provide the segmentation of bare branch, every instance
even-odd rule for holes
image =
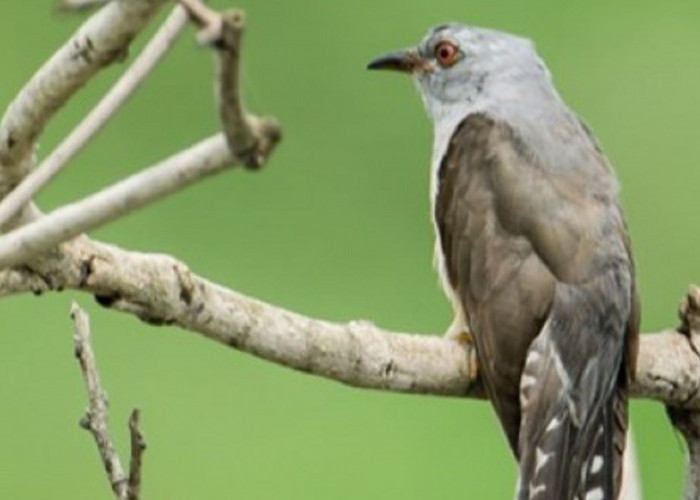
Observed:
[[[131,447],[130,469],[128,483],[128,500],[139,500],[141,496],[142,457],[146,447],[146,443],[140,427],[140,411],[134,408],[129,420],[129,424]]]
[[[149,169],[101,191],[81,201],[58,209],[48,216],[13,231],[0,239],[0,267],[15,265],[70,238],[114,219],[185,186],[205,176],[219,171],[235,161],[257,167],[265,161],[279,140],[281,132],[278,123],[272,119],[261,119],[245,114],[240,99],[239,81],[237,76],[238,50],[238,45],[228,65],[231,78],[221,85],[226,91],[230,101],[223,107],[231,110],[226,112],[227,142],[234,158],[221,148],[220,138],[214,137]],[[126,82],[123,88],[118,83],[116,92],[110,94],[90,117],[70,136],[35,174],[27,178],[25,184],[19,186],[0,208],[0,226],[29,201],[35,192],[55,175],[71,154],[76,152],[107,119],[125,97],[124,93],[134,88]],[[234,30],[239,41],[242,27],[242,14],[236,13],[231,25],[224,23],[224,34]],[[184,15],[179,7],[172,24],[179,29],[184,21]],[[151,56],[145,59],[150,64]]]
[[[82,200],[63,207],[33,222],[0,237],[0,268],[20,263],[81,233],[113,220],[150,202],[171,193],[207,176],[221,171],[233,162],[223,137],[219,135],[210,138],[151,167]]]
[[[242,295],[210,282],[190,272],[185,265],[168,256],[130,252],[81,237],[65,244],[57,251],[17,270],[0,270],[0,296],[21,290],[10,290],[4,286],[14,280],[6,280],[8,273],[35,273],[42,278],[31,283],[40,290],[28,286],[23,290],[38,292],[54,289],[74,288],[94,294],[100,304],[133,314],[151,324],[174,324],[235,348],[295,369],[328,377],[354,386],[405,392],[478,397],[482,391],[472,378],[471,350],[461,344],[438,337],[389,332],[363,321],[340,324],[305,317]]]
[[[93,435],[109,481],[112,489],[118,499],[124,500],[128,498],[128,484],[117,452],[109,433],[108,420],[109,418],[107,396],[101,384],[94,353],[91,346],[89,316],[74,302],[71,308],[71,316],[75,324],[75,354],[79,361],[88,394],[88,409],[79,424]]]
[[[80,365],[88,395],[88,409],[80,422],[81,426],[93,435],[110,484],[113,491],[119,500],[140,500],[142,460],[146,445],[140,426],[140,413],[137,408],[132,411],[129,421],[131,448],[130,470],[127,478],[109,431],[109,413],[107,396],[101,384],[97,363],[92,347],[89,317],[74,301],[71,307],[71,316],[75,325],[74,343],[75,353]]]
[[[228,144],[234,157],[238,158],[248,168],[259,168],[281,137],[281,128],[274,118],[258,118],[247,114],[242,101],[240,79],[240,64],[242,37],[245,25],[245,16],[242,10],[235,9],[219,13],[209,8],[199,0],[179,0],[201,30],[198,36],[199,42],[209,44],[216,48],[219,60],[217,84],[219,115]]]
[[[100,69],[115,61],[123,58],[132,39],[147,23],[166,0],[124,0],[116,2],[111,2],[85,22],[64,46],[58,50],[28,82],[7,109],[0,124],[0,194],[5,194],[24,177],[32,165],[31,156],[36,140],[48,121],[61,106]]]
[[[221,33],[215,42],[219,49],[218,89],[219,99],[219,114],[228,143],[234,156],[240,159],[247,168],[258,168],[263,164],[268,152],[280,138],[280,129],[278,125],[273,119],[265,118],[259,123],[246,113],[241,97],[240,74],[240,63],[241,43],[245,19],[243,12],[238,10],[233,10],[222,13]],[[259,134],[255,131],[261,126],[273,133]]]
[[[51,181],[70,160],[93,138],[140,86],[149,74],[167,53],[187,23],[188,17],[184,9],[178,5],[131,66],[98,104],[57,148],[43,161],[39,167],[28,175],[17,187],[12,190],[0,204],[0,228],[4,225],[47,184]]]
[[[220,14],[216,11],[208,7],[200,0],[177,0],[187,11],[195,24],[200,28],[200,32],[198,36],[198,41],[203,44],[211,43],[216,39],[221,36],[221,31],[222,19]]]
[[[446,338],[386,331],[364,320],[341,324],[309,318],[242,295],[191,273],[184,264],[166,255],[130,252],[82,237],[65,244],[57,251],[20,268],[0,270],[0,296],[23,292],[39,292],[69,288],[93,293],[102,305],[132,314],[149,323],[176,325],[231,347],[288,367],[339,381],[352,386],[395,391],[461,397],[483,397],[483,390],[473,375],[473,352],[470,347]],[[682,408],[700,409],[700,363],[685,337],[674,330],[642,335],[636,381],[631,388],[631,396],[653,399]]]

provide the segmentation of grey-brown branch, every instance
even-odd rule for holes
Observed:
[[[179,0],[180,4],[185,8],[200,29],[198,36],[200,43],[207,44],[217,49],[218,62],[217,87],[219,118],[232,155],[248,168],[259,168],[265,161],[281,137],[281,128],[275,119],[269,117],[259,118],[249,114],[245,110],[241,94],[240,75],[240,62],[242,47],[242,41],[245,25],[245,13],[237,8],[220,13],[208,7],[200,0]],[[264,133],[255,133],[256,129]]]
[[[178,326],[228,346],[294,369],[336,380],[351,386],[405,392],[460,397],[484,397],[473,366],[471,347],[442,337],[386,331],[364,320],[342,324],[306,317],[243,295],[194,274],[181,262],[169,256],[126,251],[116,247],[81,237],[60,246],[59,250],[19,267],[0,271],[0,296],[25,292],[40,293],[52,290],[75,289],[93,294],[102,306],[129,313],[150,324]],[[675,407],[700,410],[700,361],[685,336],[674,330],[642,335],[636,382],[632,386],[632,396],[655,399]]]
[[[116,498],[120,500],[138,500],[140,495],[142,456],[145,449],[145,443],[139,425],[139,410],[133,410],[129,423],[131,438],[131,460],[129,477],[126,476],[118,453],[109,432],[109,414],[107,396],[101,384],[96,358],[92,346],[89,319],[88,315],[74,302],[71,308],[71,317],[75,324],[74,345],[75,355],[79,362],[88,395],[88,408],[79,425],[91,433],[96,443],[108,480]]]

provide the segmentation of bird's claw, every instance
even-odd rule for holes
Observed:
[[[475,345],[473,337],[470,331],[464,328],[458,329],[450,328],[444,336],[448,339],[454,341],[469,349],[469,376],[471,380],[476,380],[478,373],[478,364],[477,362]]]

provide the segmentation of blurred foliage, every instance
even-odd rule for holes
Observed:
[[[363,65],[376,54],[415,43],[431,25],[451,19],[516,32],[535,39],[565,98],[596,131],[621,179],[642,290],[645,332],[676,324],[675,306],[689,283],[700,276],[700,232],[692,225],[698,207],[700,114],[700,2],[688,0],[657,2],[582,2],[495,0],[376,1],[334,2],[315,0],[284,2],[242,0],[250,20],[244,57],[246,100],[251,110],[278,115],[285,128],[285,140],[264,172],[228,172],[96,232],[95,236],[129,248],[171,253],[185,260],[193,270],[232,288],[303,313],[336,320],[368,318],[387,328],[440,333],[452,319],[430,264],[433,240],[427,193],[431,129],[409,80],[394,75],[366,73]],[[277,367],[174,329],[148,327],[129,317],[100,309],[89,296],[65,292],[38,298],[27,296],[0,301],[3,330],[0,342],[0,496],[4,498],[111,498],[90,436],[76,426],[86,401],[73,355],[68,307],[74,297],[91,312],[98,358],[111,400],[113,430],[125,453],[128,409],[140,406],[149,444],[144,471],[146,498],[336,499],[500,499],[512,496],[516,470],[491,410],[485,403],[360,391]],[[134,100],[39,199],[45,210],[79,198],[215,131],[211,54],[195,46],[191,29]],[[0,20],[0,102],[7,103],[32,73],[82,21],[80,16],[54,14],[51,2],[4,0]],[[679,498],[682,480],[682,448],[658,403],[634,402],[632,412],[647,499]],[[45,156],[117,77],[120,67],[104,72],[67,107],[46,131],[39,153]]]

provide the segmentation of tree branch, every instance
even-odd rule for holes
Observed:
[[[81,233],[102,225],[206,177],[222,171],[228,166],[236,164],[236,159],[231,156],[224,138],[220,135],[215,135],[139,173],[133,175],[101,191],[72,204],[67,205],[33,222],[18,228],[0,237],[0,267],[6,267],[24,262],[39,253],[47,250]],[[268,132],[265,128],[255,133],[264,134]]]
[[[60,171],[104,126],[141,85],[149,74],[168,52],[174,42],[187,24],[188,18],[186,11],[178,5],[131,66],[96,106],[52,153],[0,202],[0,228],[4,225],[47,184],[57,175]]]
[[[71,308],[71,316],[75,324],[75,333],[74,337],[75,349],[75,355],[79,362],[88,395],[88,408],[80,423],[81,427],[89,431],[94,438],[112,489],[118,498],[126,500],[128,491],[128,485],[121,462],[109,432],[108,421],[109,417],[107,396],[101,384],[96,361],[91,345],[89,319],[87,314],[74,302]]]
[[[243,14],[236,13],[231,26],[226,15],[222,35],[233,29],[236,33],[226,49],[236,55],[227,57],[222,65],[228,70],[219,81],[228,98],[222,106],[230,111],[222,111],[227,129],[226,140],[233,157],[222,147],[220,138],[213,137],[146,170],[82,200],[57,210],[46,217],[21,227],[0,238],[0,268],[21,263],[31,257],[81,233],[117,218],[156,199],[171,193],[210,174],[221,171],[227,165],[240,162],[248,166],[259,167],[265,162],[281,137],[280,127],[274,119],[261,119],[245,113],[240,97],[238,73],[240,36],[243,25]],[[0,204],[0,226],[29,201],[34,193],[54,176],[67,160],[65,156],[76,152],[108,118],[134,88],[135,82],[128,78],[121,81],[97,108],[57,150],[42,167],[31,175]],[[144,66],[137,64],[134,74],[143,78],[154,58],[162,54],[163,48],[157,45],[152,52],[146,50]],[[163,37],[167,40],[172,31],[180,30],[184,15],[179,6],[170,23],[166,24]]]
[[[193,20],[200,28],[198,40],[217,49],[218,63],[217,88],[219,115],[228,144],[234,157],[239,158],[245,167],[252,168],[259,168],[281,137],[281,128],[274,118],[259,118],[246,113],[241,95],[240,74],[240,60],[242,48],[242,38],[245,26],[245,13],[237,9],[228,10],[221,13],[209,8],[200,0],[179,0],[180,4],[186,9]],[[267,130],[266,134],[254,133],[259,129]]]
[[[194,146],[80,201],[65,206],[37,220],[0,237],[0,268],[20,263],[31,257],[81,233],[115,219],[152,201],[171,193],[207,176],[220,171],[233,162],[222,136],[218,135],[205,140]]]
[[[140,410],[134,409],[130,417],[129,423],[131,450],[130,468],[128,482],[128,500],[138,500],[141,496],[141,482],[142,472],[143,454],[147,447],[145,439],[140,428]]]
[[[146,24],[166,0],[124,0],[111,2],[85,22],[71,39],[52,56],[27,83],[7,109],[0,124],[0,195],[4,195],[18,183],[32,167],[32,153],[36,140],[51,117],[71,96],[102,68],[124,57],[129,43]]]
[[[75,325],[75,333],[74,337],[75,355],[78,359],[88,395],[88,408],[80,423],[81,427],[89,431],[93,436],[97,445],[99,454],[112,489],[119,500],[136,500],[140,499],[142,456],[146,447],[144,439],[140,429],[140,415],[138,410],[133,410],[129,422],[129,426],[131,438],[131,457],[129,478],[125,476],[124,469],[109,432],[109,413],[107,396],[101,384],[95,356],[92,348],[89,319],[88,315],[74,302],[71,308],[71,316]]]
[[[116,247],[81,237],[63,245],[61,249],[19,268],[0,271],[0,295],[70,288],[93,293],[101,305],[132,314],[151,324],[171,324],[197,333],[228,346],[294,369],[333,379],[352,386],[401,392],[460,397],[483,397],[483,390],[473,374],[472,348],[446,338],[386,331],[364,320],[341,324],[306,317],[242,295],[191,273],[185,265],[169,256],[125,251]],[[655,399],[676,407],[700,409],[700,364],[686,337],[672,330],[642,336],[636,380],[631,389],[632,396]]]

